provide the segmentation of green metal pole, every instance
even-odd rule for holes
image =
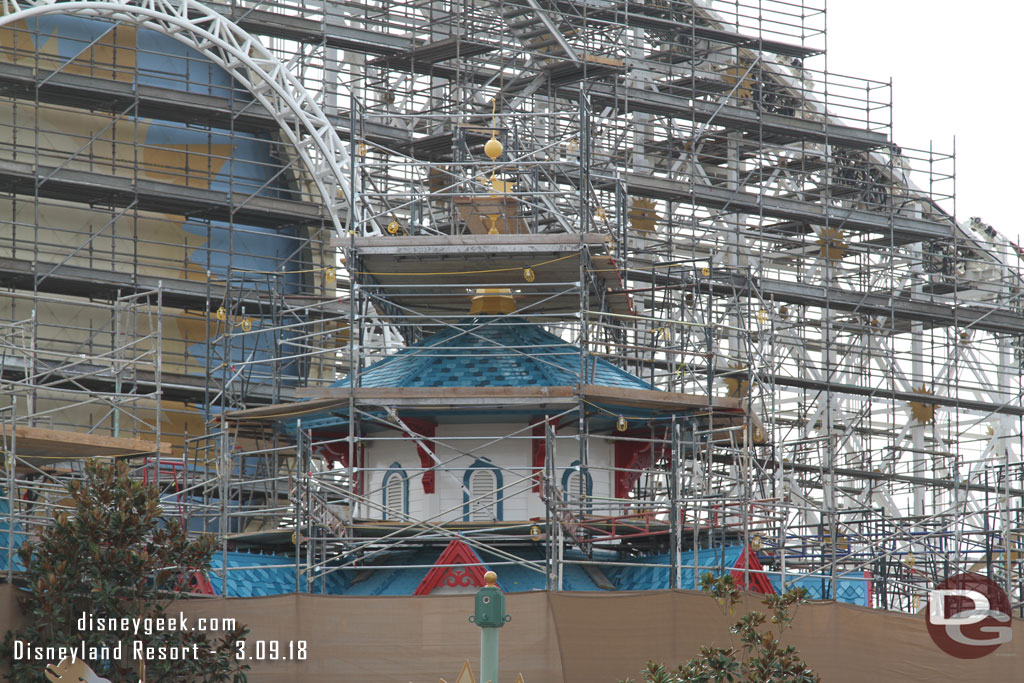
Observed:
[[[498,679],[499,630],[495,627],[483,627],[481,630],[481,683],[497,683]]]
[[[484,576],[486,585],[479,590],[475,599],[475,613],[469,620],[481,628],[481,683],[498,683],[499,630],[510,618],[505,611],[505,596],[497,585],[497,575],[489,570]]]

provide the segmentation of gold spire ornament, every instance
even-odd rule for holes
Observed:
[[[473,297],[470,310],[470,315],[506,315],[514,312],[516,307],[515,300],[509,288],[480,288]],[[491,138],[484,146],[484,153],[492,162],[496,162],[503,152],[503,144],[497,139],[496,126],[496,99],[492,99],[492,119]],[[490,224],[487,235],[498,235],[502,232],[499,228],[499,220],[503,214],[494,213],[483,216]],[[495,179],[493,169],[489,182],[493,190],[504,192],[510,189],[511,184]]]
[[[492,172],[492,175],[488,182],[491,186],[493,191],[492,197],[500,198],[503,195],[513,193],[516,184],[515,181],[508,181],[496,178]]]
[[[468,661],[466,661],[454,683],[476,683],[471,667]],[[525,683],[525,679],[521,673],[519,673],[516,678],[515,683]],[[447,683],[445,679],[439,679],[441,683]]]
[[[501,214],[488,214],[487,217],[490,222],[490,227],[488,231],[488,235],[495,235],[500,234],[498,227],[498,220]]]
[[[499,158],[503,152],[503,146],[492,131],[492,137],[484,146],[484,154],[493,162]]]
[[[470,315],[503,315],[513,313],[516,307],[515,300],[509,288],[480,288],[472,299]],[[492,214],[487,216],[490,222],[489,235],[497,235],[501,233],[497,229],[499,214]]]
[[[496,97],[492,101],[492,123],[491,138],[484,146],[484,154],[493,162],[497,161],[503,151],[503,144],[497,139],[496,132]]]

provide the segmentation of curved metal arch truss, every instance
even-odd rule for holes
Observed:
[[[310,174],[336,232],[343,233],[342,214],[346,205],[352,207],[353,199],[348,176],[350,156],[326,115],[311,95],[285,65],[264,47],[258,40],[218,12],[194,0],[44,0],[26,6],[16,0],[0,0],[6,13],[0,16],[0,26],[46,14],[57,14],[109,19],[129,23],[164,34],[197,51],[227,72],[254,97],[278,123],[283,134],[292,145]]]

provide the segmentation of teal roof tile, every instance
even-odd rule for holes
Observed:
[[[581,383],[581,348],[569,343],[520,316],[505,316],[498,318],[469,318],[452,325],[369,366],[360,373],[360,386],[366,388],[533,387],[574,386]],[[587,355],[582,383],[615,388],[656,390],[650,383],[617,367],[604,359]],[[306,429],[329,428],[348,422],[343,409],[332,413],[319,413],[301,418]],[[332,385],[336,387],[350,387],[350,378],[345,378]],[[294,431],[296,425],[294,420],[285,422],[288,431]]]
[[[294,558],[284,556],[232,551],[227,553],[227,563],[229,568],[227,594],[232,597],[255,597],[293,593],[295,589],[295,577]],[[211,559],[211,570],[208,576],[215,593],[221,595],[222,585],[218,570],[222,567],[222,556],[217,552]],[[337,594],[341,593],[344,586],[344,578],[337,572],[327,576],[324,593]],[[321,578],[315,582],[313,592],[321,593]]]
[[[520,317],[509,317],[495,320],[474,318],[461,321],[368,367],[362,372],[360,385],[367,388],[424,387],[489,387],[570,386],[580,382],[580,349]],[[613,387],[652,390],[651,384],[601,359],[589,355],[584,383]],[[350,386],[346,377],[333,385],[337,387]]]

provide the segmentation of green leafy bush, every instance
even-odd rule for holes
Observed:
[[[733,623],[729,629],[732,646],[726,648],[702,646],[698,656],[672,670],[650,661],[642,674],[644,683],[819,683],[819,678],[801,659],[795,647],[782,644],[778,637],[790,627],[796,606],[806,601],[806,589],[798,588],[781,595],[766,595],[762,601],[769,613],[753,611]],[[742,595],[730,573],[717,577],[710,573],[701,575],[701,588],[712,596],[729,618],[733,615]],[[633,683],[631,678],[618,683]]]
[[[85,658],[96,673],[116,683],[139,681],[141,669],[132,656],[136,641],[153,648],[188,648],[188,658],[146,661],[146,680],[166,682],[245,683],[247,666],[235,660],[234,644],[249,631],[243,626],[214,640],[205,631],[148,629],[153,633],[111,632],[79,627],[83,614],[105,619],[138,618],[166,619],[178,616],[178,610],[168,613],[172,602],[190,591],[189,580],[195,572],[208,569],[216,541],[209,535],[190,540],[179,522],[162,518],[157,489],[131,477],[124,463],[106,464],[88,461],[83,480],[68,483],[72,511],[60,513],[35,544],[25,542],[18,552],[30,590],[20,601],[30,623],[18,632],[7,631],[0,653],[10,664],[9,681],[45,683],[44,661],[15,659],[15,639],[37,646],[107,646],[111,653],[120,642],[122,658],[94,661]]]

